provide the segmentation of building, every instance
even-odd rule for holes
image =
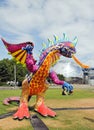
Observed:
[[[94,85],[94,68],[90,68],[88,69],[82,69],[83,73],[83,83],[86,84]]]
[[[60,60],[55,66],[54,65],[52,69],[58,74],[60,74],[64,76],[65,77],[65,81],[74,84],[72,83],[82,84],[83,80],[83,72],[81,67],[76,64],[76,63],[69,60],[65,61],[66,60]]]

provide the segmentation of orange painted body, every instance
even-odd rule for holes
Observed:
[[[31,81],[30,82],[30,95],[36,95],[46,91],[46,90],[48,87],[47,82],[46,84],[46,79],[49,75],[49,72],[50,68],[55,61],[59,59],[58,51],[56,50],[51,52],[50,52],[45,59],[42,64],[37,71],[32,77]]]
[[[48,87],[48,85],[46,79],[51,76],[49,72],[52,65],[54,65],[60,57],[61,55],[66,57],[73,58],[76,62],[78,64],[83,68],[89,68],[89,66],[83,64],[73,55],[76,53],[75,46],[77,42],[77,38],[74,39],[74,42],[66,41],[66,36],[64,33],[64,37],[63,41],[59,40],[57,42],[57,37],[55,37],[55,41],[57,44],[52,45],[44,50],[42,48],[42,54],[40,58],[39,67],[36,63],[36,61],[33,57],[32,52],[34,46],[32,42],[28,42],[17,44],[13,44],[7,43],[3,38],[2,40],[7,49],[14,58],[18,61],[20,61],[21,64],[26,65],[26,66],[31,73],[33,73],[32,77],[28,80],[28,78],[23,81],[22,86],[22,92],[20,101],[20,105],[17,112],[12,116],[15,118],[23,119],[24,117],[29,118],[30,116],[30,114],[28,108],[28,102],[30,98],[32,95],[36,95],[36,101],[34,110],[44,116],[49,116],[53,117],[56,116],[56,113],[45,105],[44,103],[44,99],[45,93]],[[56,84],[57,77],[56,79],[52,77],[52,78]],[[64,82],[65,81],[61,82],[64,83]],[[61,84],[60,81],[59,83]],[[42,62],[41,60],[42,58]]]

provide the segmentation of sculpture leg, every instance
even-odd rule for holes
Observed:
[[[36,111],[42,115],[43,116],[48,116],[55,117],[56,116],[56,112],[55,112],[49,108],[44,104],[44,93],[43,93],[39,95],[37,95],[37,96],[35,108],[35,112]]]
[[[13,116],[14,120],[16,118],[21,119],[25,118],[23,117],[29,118],[30,116],[28,108],[28,104],[29,92],[29,86],[28,81],[29,80],[25,79],[22,84],[22,93],[20,101],[20,104],[18,110]]]

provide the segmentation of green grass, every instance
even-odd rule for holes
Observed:
[[[48,89],[46,95],[46,99],[53,99],[51,98],[56,99],[64,99],[68,100],[75,99],[79,99],[86,98],[91,97],[89,98],[94,98],[94,89],[93,88],[91,89],[74,89],[74,93],[72,95],[68,96],[62,96],[61,92],[62,94],[62,89],[60,89],[54,88],[56,89]]]
[[[8,110],[6,109],[13,107],[15,105],[11,104],[8,106],[3,105],[3,100],[6,98],[13,96],[20,96],[21,90],[0,90],[0,114],[6,113]]]
[[[58,99],[59,101],[59,99],[68,100],[78,99],[87,98],[94,98],[94,89],[75,89],[73,94],[69,96],[62,96],[61,92],[62,94],[62,89],[54,88],[56,89],[48,89],[46,93],[46,98],[45,96],[46,100],[54,99]],[[21,89],[15,89],[13,90],[0,90],[0,114],[8,112],[7,111],[7,109],[12,107],[15,105],[12,104],[8,106],[3,105],[2,102],[5,98],[13,96],[20,96],[21,94]],[[33,96],[31,100],[31,102],[34,102],[35,98],[35,96]]]
[[[46,121],[46,120],[51,122],[53,127],[51,127],[51,123],[49,126],[48,124],[49,130],[94,130],[94,127],[91,125],[94,124],[94,119],[93,122],[89,122],[89,121],[84,119],[83,117],[84,111],[82,114],[76,115],[77,114],[76,111],[56,111],[58,116],[54,118],[49,118],[51,117],[44,118],[39,115],[38,115],[45,123]],[[53,102],[56,100],[60,101],[58,100],[67,101],[65,100],[70,101],[72,101],[76,99],[83,99],[94,98],[94,90],[93,88],[91,89],[86,88],[88,89],[74,89],[74,93],[71,95],[66,96],[62,96],[62,89],[56,88],[54,89],[50,88],[52,89],[48,89],[46,93],[46,97],[45,97],[48,102],[51,100],[53,100]],[[3,105],[2,102],[5,98],[13,96],[20,96],[21,94],[21,89],[16,89],[18,90],[0,90],[0,114],[3,114],[9,111],[9,109],[14,107],[16,105],[18,104],[13,104],[13,103],[8,106]],[[21,128],[15,128],[10,130],[33,130],[30,123],[30,125],[28,127],[24,127],[24,129],[21,125]],[[35,95],[31,100],[30,102],[34,102],[35,100]],[[61,126],[57,125],[56,127],[55,122],[61,124]],[[91,120],[94,116],[93,117],[89,117]],[[87,117],[88,113],[87,115],[84,116]],[[56,102],[57,104],[59,103],[57,102]]]
[[[27,127],[23,128],[25,127],[19,128],[15,128],[12,130],[35,130],[30,126]]]

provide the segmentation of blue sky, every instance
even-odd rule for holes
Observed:
[[[61,38],[63,36],[63,32],[67,34],[70,40],[73,40],[76,35],[78,38],[78,43],[76,47],[77,48],[77,52],[76,56],[83,62],[89,64],[89,65],[94,67],[94,38],[94,0],[0,0],[0,37],[2,37],[9,42],[14,43],[18,43],[26,41],[32,41],[35,45],[34,52],[34,56],[37,58],[39,52],[38,51],[42,48],[41,43],[46,42],[48,38],[53,39],[53,35],[57,35]],[[0,41],[0,60],[4,58],[11,58],[7,53],[7,51],[3,44],[1,40]]]

